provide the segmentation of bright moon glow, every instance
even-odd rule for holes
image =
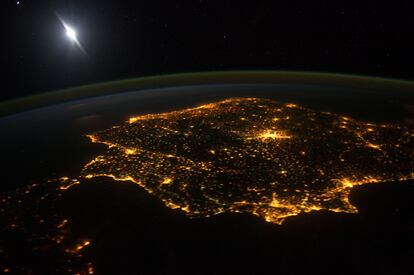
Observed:
[[[85,50],[81,44],[78,39],[76,30],[71,27],[56,13],[56,15],[59,20],[63,26],[66,32],[66,36],[73,42],[77,45],[80,50],[86,55],[87,55],[86,51]]]
[[[71,40],[76,41],[77,39],[76,35],[77,37],[77,35],[75,30],[67,26],[65,26],[66,28],[66,34]]]

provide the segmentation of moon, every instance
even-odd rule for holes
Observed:
[[[56,13],[56,15],[59,20],[63,26],[65,31],[65,33],[68,39],[78,46],[79,49],[86,55],[87,55],[85,50],[79,40],[78,37],[77,31],[73,28],[64,20]]]
[[[77,32],[72,28],[68,26],[64,26],[66,30],[66,34],[69,39],[76,42],[77,40]]]

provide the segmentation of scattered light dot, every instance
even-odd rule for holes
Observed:
[[[138,152],[134,149],[126,149],[125,152],[127,155],[132,155],[137,153]]]
[[[367,142],[367,146],[374,149],[380,150],[381,148],[381,146],[376,144],[368,143]]]
[[[266,130],[258,134],[257,138],[260,139],[264,140],[269,139],[289,139],[292,137],[287,135],[281,131]]]
[[[173,179],[171,178],[164,178],[164,180],[162,182],[163,185],[168,185],[172,183],[173,181]]]

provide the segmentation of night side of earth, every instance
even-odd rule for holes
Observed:
[[[389,100],[389,93],[378,91],[378,99],[369,107],[373,87],[357,89],[346,87],[342,90],[327,86],[279,84],[272,86],[249,85],[193,86],[148,90],[76,100],[0,118],[0,129],[10,131],[9,136],[0,139],[7,162],[3,171],[5,186],[0,194],[0,270],[6,274],[302,274],[330,273],[345,274],[369,271],[379,274],[404,274],[414,253],[414,222],[412,200],[414,193],[414,143],[413,116],[414,96],[401,92],[401,100]],[[364,108],[372,108],[379,112],[378,119],[364,115]],[[392,119],[383,119],[388,114]]]
[[[336,212],[356,212],[355,208],[347,201],[351,187],[367,183],[413,179],[414,152],[410,149],[414,147],[414,132],[404,127],[364,123],[329,113],[318,113],[293,104],[282,104],[268,100],[252,98],[235,98],[182,111],[129,118],[129,123],[88,136],[92,142],[102,143],[108,146],[108,151],[87,164],[82,172],[83,177],[107,176],[119,181],[132,181],[163,200],[168,207],[181,209],[191,217],[208,216],[228,211],[253,213],[272,223],[281,223],[284,218],[303,212],[324,209]]]
[[[414,275],[414,76],[413,1],[252,1],[188,1],[6,0],[1,2],[2,20],[0,118],[0,275],[349,275]]]

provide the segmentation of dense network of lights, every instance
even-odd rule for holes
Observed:
[[[50,265],[50,273],[71,274],[94,274],[95,270],[88,253],[94,245],[93,237],[76,235],[71,231],[71,221],[57,214],[54,208],[58,199],[69,189],[82,183],[86,179],[104,176],[120,182],[129,181],[140,186],[163,201],[167,207],[181,210],[190,218],[210,216],[225,212],[242,212],[256,215],[271,223],[280,224],[288,217],[312,211],[324,210],[353,213],[358,210],[349,202],[348,196],[354,186],[370,183],[414,179],[414,132],[406,126],[373,124],[326,112],[318,112],[292,104],[285,104],[266,99],[250,98],[234,98],[219,102],[167,113],[144,115],[130,118],[126,123],[87,136],[92,142],[107,145],[106,151],[85,165],[78,179],[65,177],[40,184],[34,184],[0,195],[0,234],[18,233],[27,237],[26,241],[33,253],[45,253],[45,249],[54,255],[55,265]],[[26,267],[17,265],[9,253],[15,250],[14,243],[0,239],[0,270],[6,273],[31,273]]]
[[[269,222],[280,223],[287,217],[304,212],[323,209],[338,212],[357,212],[347,198],[353,186],[367,183],[404,180],[414,178],[414,132],[404,126],[371,124],[326,112],[318,112],[292,104],[283,104],[270,100],[254,98],[234,98],[181,111],[132,117],[127,123],[88,136],[92,142],[106,144],[108,148],[105,154],[97,157],[84,167],[82,176],[88,178],[107,176],[119,181],[132,181],[159,197],[168,207],[181,209],[191,217],[204,217],[226,212],[247,212],[262,217]]]

